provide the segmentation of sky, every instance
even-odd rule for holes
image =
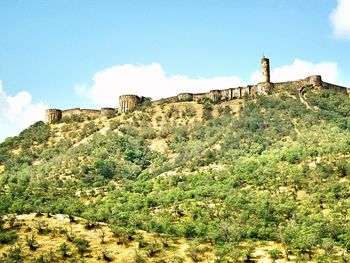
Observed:
[[[155,99],[176,95],[181,92],[201,92],[260,82],[260,60],[263,55],[270,58],[271,81],[281,81],[298,79],[319,73],[325,81],[350,87],[350,0],[158,0],[27,0],[1,0],[0,8],[0,142],[9,136],[13,136],[36,121],[43,120],[45,108],[67,109],[75,107],[88,108],[117,107],[119,94],[137,94]]]

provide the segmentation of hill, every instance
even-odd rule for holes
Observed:
[[[343,262],[350,260],[349,184],[350,164],[350,100],[345,94],[325,89],[309,89],[301,99],[298,90],[292,87],[265,95],[218,103],[205,100],[201,102],[158,103],[146,106],[141,105],[133,111],[115,116],[102,116],[89,120],[72,117],[63,123],[49,125],[39,122],[25,130],[19,136],[6,139],[0,146],[0,212],[1,216],[0,249],[2,260],[20,260],[41,262],[68,261],[163,262],[240,262],[252,260]]]

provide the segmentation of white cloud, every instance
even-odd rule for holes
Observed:
[[[271,72],[271,82],[280,82],[301,79],[305,78],[311,75],[321,75],[323,80],[329,82],[333,83],[337,83],[339,72],[337,64],[333,62],[326,62],[316,63],[316,64],[298,59],[295,59],[293,63],[289,65],[285,65],[277,68],[274,68]],[[252,74],[251,79],[252,83],[256,83],[261,82],[261,73],[257,71]]]
[[[82,83],[75,85],[74,88],[75,93],[80,97],[83,97],[86,93],[88,89],[88,85],[85,83]]]
[[[350,0],[338,0],[338,4],[336,8],[332,11],[329,17],[333,28],[333,33],[336,37],[343,38],[350,40]]]
[[[214,89],[220,89],[245,85],[245,82],[234,76],[206,78],[190,78],[184,75],[177,75],[167,76],[159,63],[154,63],[149,65],[143,65],[139,66],[128,64],[114,66],[97,72],[93,77],[93,85],[87,88],[84,84],[75,85],[75,91],[79,96],[84,95],[90,98],[96,104],[100,106],[109,106],[114,107],[118,105],[118,96],[125,94],[133,94],[145,96],[157,99],[176,95],[182,92],[205,92]]]
[[[4,140],[7,136],[13,136],[17,134],[21,131],[37,121],[43,120],[45,110],[48,106],[41,102],[34,104],[32,102],[32,95],[25,91],[20,92],[14,96],[10,96],[6,94],[2,86],[2,82],[0,80],[0,142]]]

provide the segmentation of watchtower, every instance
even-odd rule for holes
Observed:
[[[53,124],[56,123],[61,120],[62,116],[62,111],[58,109],[47,109],[45,112],[45,122],[49,124]]]
[[[142,99],[136,95],[121,95],[119,98],[119,102],[120,112],[125,113],[133,109],[142,102]]]
[[[270,83],[270,70],[269,59],[264,56],[263,57],[261,60],[262,77],[262,82],[266,83]]]

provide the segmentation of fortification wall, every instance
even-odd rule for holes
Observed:
[[[111,108],[101,108],[100,113],[102,116],[108,116],[114,114],[115,114],[116,110],[117,109]]]
[[[321,76],[317,75],[310,76],[304,79],[292,81],[273,83],[270,82],[270,66],[268,58],[263,57],[261,61],[262,77],[262,81],[256,85],[250,85],[242,87],[238,87],[219,90],[214,90],[204,93],[182,93],[175,96],[158,100],[151,102],[156,104],[186,101],[199,101],[205,99],[209,99],[214,102],[219,102],[225,100],[230,100],[247,96],[254,96],[258,94],[263,94],[273,89],[278,90],[282,90],[288,88],[293,88],[303,92],[299,93],[303,96],[306,87],[316,87],[333,89],[350,95],[350,89],[345,87],[325,82],[322,81]],[[75,115],[88,117],[107,116],[116,112],[116,109],[110,108],[103,108],[100,110],[96,110],[76,108],[62,111],[58,109],[47,109],[45,119],[47,123],[56,123],[63,118],[70,118]],[[145,97],[140,97],[136,95],[123,95],[119,97],[119,111],[125,113],[132,110],[144,101],[145,101]]]
[[[297,89],[300,89],[305,86],[309,86],[310,85],[315,87],[319,87],[323,85],[323,80],[322,82],[321,76],[318,75],[308,76],[307,78],[294,81],[290,81],[275,83],[273,83],[275,89],[284,89],[290,87]]]
[[[275,83],[267,82],[262,82],[256,85],[248,85],[248,86],[232,88],[220,90],[212,90],[208,92],[204,93],[182,93],[174,97],[162,99],[155,101],[156,103],[165,102],[188,101],[199,101],[205,99],[209,99],[215,102],[222,100],[229,100],[237,98],[241,98],[245,96],[254,96],[258,94],[263,94],[273,89],[280,90],[288,88],[294,88],[299,90],[303,87],[307,86],[320,87],[326,87],[336,89],[343,92],[347,92],[347,88],[323,82],[320,75],[314,75],[306,78],[294,81],[279,82]],[[265,65],[265,69],[269,67],[269,65]],[[267,80],[270,78],[264,78]]]
[[[293,87],[293,88],[298,89],[303,88],[301,87],[305,86],[309,84],[305,81],[303,80],[300,80],[296,81],[291,81],[276,83],[274,83],[274,88],[278,90],[280,90]]]
[[[63,110],[62,113],[62,118],[70,118],[74,115],[80,115],[81,111],[80,108],[74,108],[72,109]]]
[[[349,94],[349,91],[347,87],[345,87],[329,83],[325,82],[322,82],[322,88],[331,89],[335,90],[340,92]]]
[[[71,118],[74,116],[79,116],[87,118],[95,118],[101,115],[101,111],[99,110],[92,109],[88,109],[72,108],[74,109],[63,110],[62,113],[62,119]]]
[[[193,94],[193,99],[194,101],[198,101],[209,97],[207,93],[196,93],[198,94]]]
[[[85,116],[92,117],[98,117],[101,113],[101,111],[100,110],[88,109],[81,109],[81,114]]]
[[[152,104],[170,103],[178,102],[178,97],[176,96],[171,96],[173,97],[164,98],[152,101]]]
[[[261,84],[250,86],[230,88],[221,90],[212,90],[208,92],[204,93],[181,93],[174,97],[166,98],[155,101],[153,103],[170,102],[193,101],[199,101],[205,99],[209,99],[214,102],[218,102],[222,100],[231,100],[237,98],[241,98],[246,95],[253,95],[263,91],[265,91],[265,86],[270,87],[273,85],[270,83],[261,83]]]
[[[253,94],[258,92],[258,90],[257,85],[253,86],[250,86],[231,88],[220,90],[212,90],[208,92],[204,93],[182,93],[176,96],[176,101],[199,101],[205,99],[209,99],[214,102],[217,102],[221,100],[229,100],[237,98],[241,98],[247,94],[248,95],[253,95]],[[162,99],[155,102],[168,101],[168,98],[164,99]]]
[[[71,109],[64,110],[56,109],[47,109],[45,113],[45,122],[51,124],[57,123],[63,119],[69,119],[75,116],[77,116],[85,118],[96,118],[100,116],[107,116],[111,114],[115,114],[117,109],[113,108],[102,108],[101,110],[91,109],[86,109],[75,108]]]

